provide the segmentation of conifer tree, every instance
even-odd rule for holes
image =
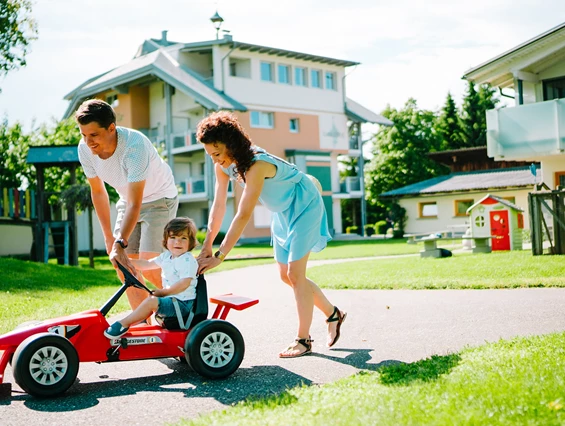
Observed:
[[[462,132],[459,114],[456,104],[450,92],[448,92],[444,106],[440,112],[437,123],[437,130],[441,140],[440,151],[449,150],[461,148],[463,144]]]

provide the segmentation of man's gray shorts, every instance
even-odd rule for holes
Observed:
[[[163,198],[150,202],[142,204],[138,221],[128,240],[128,247],[125,253],[132,254],[137,254],[141,252],[148,252],[161,253],[163,250],[163,234],[165,225],[172,219],[176,217],[178,206],[178,197],[172,198]],[[117,211],[117,217],[114,232],[114,237],[118,234],[125,214],[126,202],[120,199],[116,205]]]

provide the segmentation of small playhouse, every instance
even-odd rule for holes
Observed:
[[[489,238],[491,242],[490,246],[493,251],[514,250],[521,250],[522,246],[523,212],[524,210],[507,200],[487,193],[487,195],[467,209],[467,213],[470,217],[470,222],[471,236],[475,241],[476,244],[486,246]]]

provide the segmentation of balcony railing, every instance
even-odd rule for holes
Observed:
[[[340,182],[340,193],[347,193],[360,192],[361,190],[361,179],[358,177],[347,177],[343,180],[345,181]]]
[[[487,150],[490,157],[509,160],[518,159],[532,159],[536,157],[565,152],[565,99],[558,99],[549,101],[487,111]]]
[[[200,176],[196,177],[192,177],[184,180],[179,183],[180,187],[181,187],[181,191],[180,195],[184,195],[199,194],[206,193],[206,189],[205,180],[204,176]]]

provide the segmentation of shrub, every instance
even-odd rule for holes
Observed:
[[[367,224],[369,225],[365,225],[365,235],[370,236],[371,236],[375,233],[375,229],[373,225]]]
[[[358,227],[356,226],[348,226],[346,229],[346,234],[357,234],[358,232]]]
[[[198,230],[196,235],[197,241],[198,241],[200,245],[204,242],[207,232],[202,230]],[[225,233],[220,231],[214,240],[213,244],[216,245],[220,245],[223,240],[225,236]]]
[[[386,234],[387,230],[390,226],[387,221],[383,220],[379,220],[374,226],[375,230],[377,234],[382,235]]]

